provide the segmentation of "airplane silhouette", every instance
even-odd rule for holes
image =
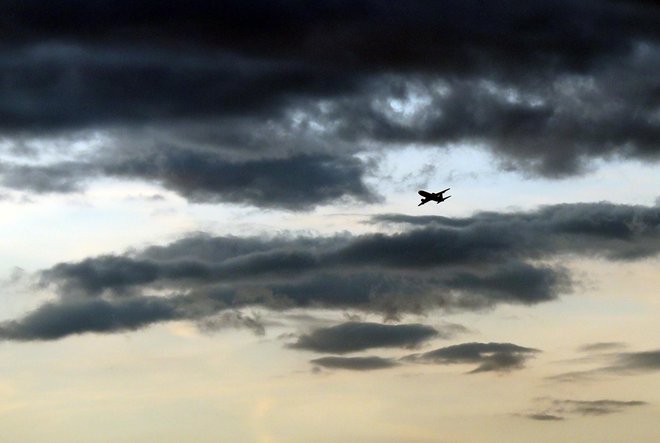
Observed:
[[[443,193],[449,190],[450,188],[446,189],[436,193],[430,193],[426,191],[422,190],[418,191],[418,194],[424,198],[421,201],[418,206],[420,206],[431,201],[436,201],[436,205],[443,201],[451,197],[452,196],[443,196]]]

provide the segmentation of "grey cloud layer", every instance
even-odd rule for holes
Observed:
[[[469,374],[492,372],[502,373],[522,369],[526,361],[541,351],[516,345],[511,343],[464,343],[437,349],[424,353],[414,354],[402,357],[398,360],[373,356],[363,357],[325,357],[311,360],[311,364],[329,369],[338,369],[359,370],[363,371],[389,368],[405,364],[413,364],[420,363],[441,365],[476,364],[476,368],[470,371]],[[319,352],[328,351],[333,353],[337,350],[309,347],[309,349]],[[359,349],[350,349],[355,350],[366,349],[366,346]]]
[[[478,366],[469,373],[492,372],[504,372],[522,368],[527,360],[540,351],[536,349],[523,347],[509,343],[465,343],[437,349],[429,352],[407,356],[405,360],[413,362],[447,365],[452,364],[477,364]]]
[[[592,159],[629,158],[657,161],[660,156],[659,94],[660,10],[653,2],[619,1],[562,1],[550,7],[546,1],[510,1],[498,6],[476,1],[376,1],[290,2],[197,0],[180,5],[149,0],[102,2],[5,1],[0,7],[4,41],[0,49],[0,135],[10,140],[75,131],[105,131],[107,144],[77,164],[55,162],[36,169],[20,162],[1,166],[2,184],[36,192],[72,192],[97,176],[125,177],[159,183],[194,201],[229,202],[299,210],[345,197],[374,201],[363,180],[370,170],[353,155],[408,144],[438,148],[462,142],[475,143],[493,152],[503,166],[553,178],[588,171]],[[287,180],[281,169],[292,171]]]
[[[321,367],[329,369],[342,369],[362,371],[366,371],[391,368],[400,365],[395,360],[373,356],[369,357],[324,357],[311,360],[310,362],[318,367]]]
[[[365,323],[349,322],[328,328],[318,329],[309,334],[300,336],[296,342],[290,345],[291,348],[307,350],[317,352],[341,354],[374,348],[393,347],[404,347],[408,348],[415,347],[428,340],[441,334],[437,330],[429,326],[418,324],[389,325],[374,323]]]
[[[468,218],[454,218],[427,216],[420,217],[396,214],[376,216],[373,221],[387,223],[398,223],[424,227],[428,229],[440,229],[458,232],[478,231],[492,235],[479,239],[484,250],[479,252],[487,254],[498,249],[503,244],[517,245],[527,256],[542,255],[550,253],[568,253],[591,254],[617,260],[635,259],[657,255],[660,250],[660,208],[653,206],[616,205],[604,202],[596,203],[550,205],[533,212],[516,212],[508,213],[482,212]]]
[[[0,339],[21,341],[40,340],[55,340],[69,335],[89,332],[106,333],[139,329],[152,323],[185,318],[185,314],[177,309],[176,303],[171,300],[155,297],[141,297],[128,299],[111,301],[99,299],[71,300],[64,300],[44,304],[21,319],[6,322],[0,325]]]
[[[572,291],[572,276],[563,266],[543,264],[567,257],[597,257],[616,260],[635,260],[656,256],[660,250],[660,208],[599,203],[549,206],[530,212],[502,213],[479,213],[470,218],[450,219],[420,219],[393,215],[378,217],[378,221],[404,221],[413,227],[397,233],[354,236],[280,238],[191,236],[164,246],[155,246],[125,254],[93,257],[77,262],[58,264],[40,273],[42,285],[54,288],[59,298],[10,325],[27,325],[47,316],[75,308],[73,301],[101,299],[116,308],[132,300],[143,304],[155,292],[164,295],[157,301],[169,307],[172,318],[184,317],[198,320],[219,310],[256,306],[284,309],[299,307],[318,307],[361,310],[395,318],[404,313],[424,313],[434,309],[477,310],[503,303],[533,304],[553,300]],[[63,326],[61,335],[85,331]],[[138,323],[143,325],[168,319],[164,317]],[[85,330],[99,330],[93,324]],[[46,340],[54,335],[44,334]]]
[[[409,355],[398,360],[374,356],[360,357],[341,357],[333,356],[314,359],[310,361],[314,366],[330,369],[341,369],[365,371],[395,367],[405,363],[429,363],[442,365],[465,364],[478,365],[471,373],[496,372],[507,372],[523,368],[525,362],[540,351],[536,349],[523,347],[510,343],[464,343],[434,350],[428,352]],[[452,329],[440,331],[428,326],[419,324],[406,324],[394,325],[371,323],[349,322],[326,328],[320,328],[309,334],[301,335],[296,342],[290,344],[288,348],[324,353],[340,354],[363,351],[375,348],[409,348],[416,347],[433,338],[450,338]]]
[[[542,421],[559,421],[564,420],[564,417],[551,414],[543,413],[532,413],[530,414],[526,414],[525,417],[526,417],[533,420]]]

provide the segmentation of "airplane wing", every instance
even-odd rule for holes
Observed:
[[[446,189],[441,191],[437,194],[442,194],[452,188],[448,188]]]
[[[418,194],[425,198],[428,198],[432,196],[432,194],[426,191],[422,190],[421,190],[417,192],[419,193]]]
[[[430,201],[432,200],[427,199],[426,200],[422,200],[418,205],[419,206],[423,205],[429,202]]]

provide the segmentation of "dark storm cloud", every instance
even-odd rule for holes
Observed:
[[[399,363],[394,360],[373,356],[369,357],[325,357],[311,360],[310,362],[314,365],[329,369],[345,369],[350,370],[365,371],[390,368],[398,365]]]
[[[111,176],[151,180],[161,183],[167,188],[174,190],[192,201],[220,201],[251,204],[257,206],[301,210],[334,201],[342,197],[352,197],[367,202],[376,200],[362,180],[366,166],[357,159],[350,157],[335,157],[328,155],[300,155],[277,159],[264,159],[242,162],[225,162],[215,154],[163,149],[142,159],[129,159],[123,163],[105,165],[105,173]]]
[[[290,2],[194,0],[183,5],[148,0],[105,2],[4,1],[0,7],[3,43],[0,47],[0,134],[11,139],[74,131],[105,131],[110,140],[98,151],[122,161],[109,164],[102,155],[82,159],[90,166],[88,178],[107,175],[155,181],[193,201],[234,202],[289,209],[307,209],[345,196],[373,202],[362,181],[368,170],[354,158],[354,154],[411,144],[433,148],[462,143],[474,143],[491,151],[504,167],[555,178],[588,171],[593,159],[630,158],[656,162],[660,156],[660,122],[658,118],[660,33],[657,29],[660,9],[652,3],[619,1],[509,1],[493,4],[476,1],[376,1]],[[69,192],[80,187],[80,174],[61,176],[66,164],[55,163],[38,170],[17,164],[0,171],[5,185],[33,191]],[[309,172],[285,182],[281,169]],[[20,170],[34,178],[21,179]],[[301,185],[309,194],[300,196]]]
[[[388,324],[348,322],[332,327],[318,329],[309,334],[300,336],[296,342],[290,345],[290,348],[308,350],[321,353],[342,354],[376,348],[387,348],[394,347],[413,348],[434,337],[440,335],[439,331],[429,326],[418,324],[386,325]]]
[[[139,44],[134,48],[117,45],[80,45],[75,42],[44,41],[11,49],[0,47],[0,63],[6,80],[0,88],[0,129],[7,132],[38,131],[107,127],[152,122],[166,122],[173,119],[220,117],[230,115],[265,117],[276,110],[278,104],[297,95],[315,96],[328,89],[338,94],[345,87],[342,80],[329,69],[322,73],[318,68],[284,60],[261,60],[224,52],[149,47]]]
[[[428,363],[445,365],[454,364],[477,364],[478,366],[469,373],[492,372],[490,371],[505,372],[522,368],[527,360],[531,358],[540,351],[536,349],[523,347],[509,343],[465,343],[446,347],[420,354],[415,354],[405,357],[405,360],[413,362]]]
[[[380,146],[413,144],[417,146],[438,147],[463,143],[480,145],[493,153],[504,169],[518,169],[530,175],[560,177],[586,172],[594,158],[609,159],[613,157],[657,160],[660,154],[657,142],[660,130],[657,114],[657,101],[660,85],[653,75],[659,66],[660,47],[638,49],[615,67],[606,67],[593,74],[534,75],[524,78],[468,78],[401,75],[384,76],[372,79],[349,99],[331,101],[323,108],[309,105],[302,108],[308,120],[329,129],[335,139],[346,141],[370,140]]]
[[[94,171],[94,166],[86,165],[82,163],[74,162],[65,162],[52,165],[36,166],[5,164],[0,163],[0,184],[8,188],[30,191],[38,194],[45,193],[65,193],[81,191],[86,180],[97,175]]]
[[[274,54],[279,57],[308,60],[312,62],[348,63],[373,69],[430,68],[469,70],[486,62],[530,66],[540,63],[575,69],[588,67],[593,61],[625,51],[633,41],[659,38],[655,20],[660,12],[653,5],[636,2],[560,1],[550,5],[541,1],[509,1],[496,5],[475,1],[411,1],[404,5],[393,0],[313,2],[226,1],[194,0],[183,5],[146,0],[135,2],[120,0],[109,5],[99,2],[70,0],[56,5],[42,0],[20,1],[3,2],[0,12],[11,41],[55,40],[132,42],[137,40],[153,44],[186,44],[201,47],[220,47],[253,54]]]
[[[71,161],[49,165],[0,165],[0,184],[10,188],[33,191],[39,193],[80,191],[87,180],[101,176],[154,181],[194,202],[230,202],[293,210],[307,209],[348,197],[365,202],[373,202],[377,198],[367,187],[363,181],[366,165],[356,158],[325,155],[300,155],[288,157],[247,161],[228,161],[216,153],[164,148],[142,153],[137,157],[120,160],[105,159],[97,162],[75,162]]]
[[[597,400],[583,400],[540,398],[536,400],[536,412],[522,415],[526,417],[535,420],[552,421],[563,420],[568,417],[583,416],[600,416],[623,412],[632,407],[648,405],[643,401],[624,401],[607,399]]]

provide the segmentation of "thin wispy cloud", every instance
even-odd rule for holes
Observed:
[[[548,377],[549,380],[564,382],[576,382],[592,380],[596,380],[605,377],[633,375],[637,374],[660,371],[660,350],[649,350],[651,351],[629,352],[615,352],[604,354],[601,359],[605,361],[598,367],[589,370],[573,371],[558,374]]]
[[[421,363],[444,365],[469,364],[478,366],[468,373],[472,374],[484,372],[507,372],[523,368],[526,362],[541,350],[519,346],[511,343],[464,343],[445,347],[423,353],[410,355],[404,358],[405,361]]]
[[[580,400],[568,399],[540,398],[535,401],[535,412],[520,415],[533,420],[540,421],[562,421],[569,418],[596,416],[601,416],[622,413],[637,407],[647,405],[646,402],[637,400],[633,401],[626,401],[606,399],[596,400]]]
[[[578,348],[578,351],[588,353],[595,353],[610,352],[620,350],[626,348],[627,344],[620,342],[599,342],[595,343],[591,343],[583,345]]]

